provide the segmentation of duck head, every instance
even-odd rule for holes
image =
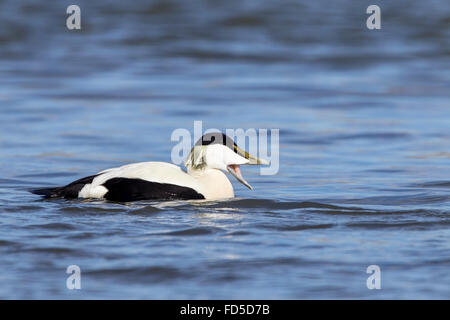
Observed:
[[[208,168],[226,171],[233,175],[236,179],[247,187],[252,190],[252,186],[243,178],[240,168],[241,165],[269,165],[269,162],[251,155],[247,152],[238,147],[236,143],[231,138],[224,134],[219,132],[204,134],[196,143],[192,149],[185,163],[186,169],[203,170]]]

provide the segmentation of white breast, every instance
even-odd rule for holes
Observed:
[[[189,175],[193,177],[197,182],[199,186],[199,191],[205,198],[210,200],[219,199],[225,199],[234,197],[234,192],[233,187],[231,183],[225,174],[221,171],[217,169],[207,169],[205,170],[197,170],[189,171]]]

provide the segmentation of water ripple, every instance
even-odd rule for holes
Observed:
[[[225,231],[224,230],[220,228],[210,227],[196,227],[192,228],[188,228],[186,229],[167,232],[161,233],[152,233],[152,235],[157,235],[176,236],[190,236],[207,235],[217,233]]]

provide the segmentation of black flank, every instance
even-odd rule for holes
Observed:
[[[172,184],[152,182],[140,179],[122,178],[112,178],[104,183],[103,186],[109,190],[105,195],[104,198],[111,201],[124,202],[143,200],[178,200],[201,199],[205,199],[203,195],[190,188]]]

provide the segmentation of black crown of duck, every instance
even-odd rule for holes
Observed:
[[[144,200],[175,200],[208,199],[212,200],[234,198],[234,191],[231,183],[224,172],[228,172],[248,188],[253,189],[241,175],[240,165],[249,165],[270,164],[266,161],[255,157],[238,147],[232,139],[222,132],[204,134],[195,144],[186,160],[185,164],[187,171],[183,171],[180,167],[167,162],[139,162],[105,170],[98,173],[75,181],[65,186],[32,190],[33,193],[49,198],[63,198],[67,199],[84,198],[103,199],[121,202]]]

